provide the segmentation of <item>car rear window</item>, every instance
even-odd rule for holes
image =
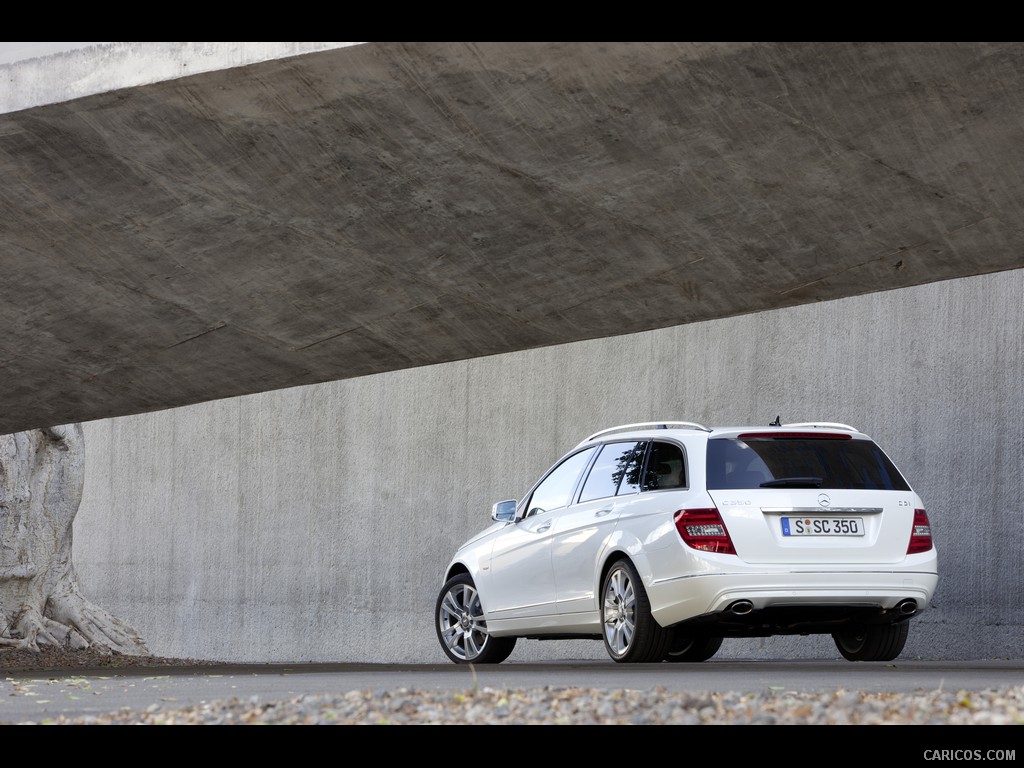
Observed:
[[[709,490],[728,489],[747,489],[763,487],[816,487],[834,489],[910,490],[909,486],[888,457],[873,441],[861,439],[832,439],[792,437],[782,438],[757,437],[747,439],[719,438],[709,440],[707,446],[707,486]]]

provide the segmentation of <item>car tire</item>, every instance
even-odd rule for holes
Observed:
[[[672,633],[658,625],[652,615],[648,597],[641,579],[635,568],[629,560],[623,559],[614,563],[607,572],[602,585],[601,609],[603,630],[602,635],[607,653],[617,663],[646,663],[660,661],[666,653]]]
[[[435,608],[435,627],[437,636],[443,650],[450,660],[459,664],[497,664],[508,658],[516,644],[516,637],[495,637],[488,634],[479,595],[469,574],[459,574],[446,581],[437,598]]]
[[[909,631],[909,622],[904,621],[899,623],[884,625],[861,625],[842,632],[833,633],[832,637],[841,655],[849,661],[890,661],[899,656],[905,645]]]
[[[676,632],[673,636],[664,659],[666,661],[675,663],[684,662],[703,662],[714,656],[722,646],[723,637],[693,635],[680,632]]]

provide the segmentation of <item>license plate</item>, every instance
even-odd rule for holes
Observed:
[[[863,522],[863,518],[807,517],[781,517],[782,536],[863,536],[865,531]]]

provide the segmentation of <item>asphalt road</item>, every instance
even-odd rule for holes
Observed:
[[[168,709],[191,706],[215,700],[257,697],[264,702],[285,700],[305,694],[338,694],[356,690],[386,690],[400,688],[427,690],[522,689],[547,687],[646,690],[660,687],[671,691],[748,692],[771,691],[828,692],[840,689],[865,692],[977,691],[1024,686],[1024,661],[1007,660],[859,663],[828,661],[711,661],[699,664],[626,665],[603,661],[512,663],[491,666],[331,664],[245,665],[116,670],[61,670],[57,672],[9,674],[0,682],[0,724],[39,723],[60,716],[100,715],[126,709],[141,711],[153,706]]]

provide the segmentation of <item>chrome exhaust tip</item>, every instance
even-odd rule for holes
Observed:
[[[898,613],[904,616],[912,616],[918,612],[918,606],[916,601],[912,599],[907,599],[900,602],[897,606]]]
[[[727,610],[734,615],[747,615],[753,611],[753,605],[751,601],[747,600],[740,600],[731,604]]]

